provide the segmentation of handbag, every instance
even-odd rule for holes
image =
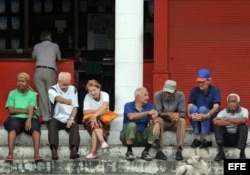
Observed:
[[[105,124],[108,125],[119,115],[115,112],[113,111],[107,111],[102,115],[101,115],[99,119]],[[90,119],[93,115],[93,113],[89,113],[91,114],[87,114],[83,116],[83,120],[86,121]]]

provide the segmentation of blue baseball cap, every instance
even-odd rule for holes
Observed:
[[[208,80],[206,79],[211,78],[211,74],[209,70],[207,69],[200,69],[198,73],[198,77],[197,77],[196,81],[202,82]]]

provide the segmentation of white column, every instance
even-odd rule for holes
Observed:
[[[143,10],[144,0],[116,0],[115,5],[116,5],[115,12],[115,110],[121,117],[124,109],[124,103],[134,100],[134,93],[135,89],[143,85]]]

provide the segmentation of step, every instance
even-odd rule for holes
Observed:
[[[185,147],[182,152],[184,158],[188,158],[192,156],[193,155],[199,155],[203,157],[203,158],[212,159],[216,156],[217,152],[217,148],[216,147],[202,148],[197,148]],[[108,149],[98,149],[97,154],[98,155],[106,154],[107,155],[111,157],[120,157],[120,158],[124,157],[127,150],[126,146],[120,145],[110,145]],[[33,157],[33,147],[32,145],[30,146],[15,146],[14,152],[15,156],[16,159],[31,158]],[[227,158],[238,158],[240,153],[239,149],[235,148],[227,148],[226,146],[225,150],[225,154]],[[162,150],[169,158],[174,159],[176,151],[176,147],[170,146],[165,146]],[[58,151],[58,155],[64,159],[65,158],[69,158],[70,151],[68,147],[69,146],[59,146]],[[40,153],[43,158],[47,158],[50,159],[51,157],[51,152],[49,146],[49,145],[45,146],[40,147]],[[82,159],[89,153],[90,147],[91,146],[86,146],[84,145],[79,148],[79,153]],[[4,146],[0,146],[0,159],[4,159],[7,155],[8,151],[8,147]],[[134,155],[140,157],[141,153],[144,148],[142,147],[133,147],[133,149]],[[156,154],[156,149],[151,147],[150,152],[151,156],[155,156]],[[246,147],[246,155],[249,159],[250,157],[250,147]]]
[[[199,148],[193,149],[189,147],[183,150],[184,161],[178,161],[174,160],[176,151],[175,147],[169,146],[164,148],[163,151],[168,155],[168,160],[158,160],[154,159],[151,161],[146,161],[139,158],[144,147],[137,147],[133,148],[134,155],[136,156],[136,160],[132,162],[125,160],[126,146],[110,146],[110,148],[105,150],[98,149],[98,158],[93,160],[87,160],[84,158],[87,154],[90,148],[89,146],[82,146],[79,151],[80,155],[80,159],[73,160],[69,159],[69,151],[67,146],[61,146],[58,151],[59,159],[55,161],[51,160],[49,148],[44,146],[39,150],[44,159],[42,162],[34,163],[33,156],[33,146],[16,146],[15,151],[15,158],[12,164],[5,162],[3,156],[0,157],[0,172],[4,174],[10,174],[14,173],[25,174],[41,173],[52,174],[124,174],[122,173],[131,174],[137,173],[148,174],[165,174],[169,175],[173,174],[178,166],[185,164],[185,160],[194,155],[201,155],[208,164],[209,166],[209,175],[223,175],[223,162],[214,162],[213,159],[217,152],[215,147],[207,149],[201,149]],[[226,156],[233,158],[238,158],[239,152],[236,148],[226,148],[225,151]],[[7,151],[7,147],[1,147],[0,155],[6,155]],[[153,147],[149,152],[154,157],[156,151]],[[247,156],[250,157],[250,150],[249,147],[246,151]]]
[[[110,148],[106,149],[98,149],[98,158],[93,160],[86,160],[85,157],[88,153],[90,149],[90,146],[82,145],[79,150],[80,158],[73,160],[69,159],[70,152],[67,146],[60,146],[58,152],[59,160],[51,160],[51,154],[49,146],[42,146],[40,149],[40,154],[45,159],[41,162],[36,163],[33,158],[33,146],[16,146],[14,152],[15,158],[12,164],[4,162],[5,155],[7,156],[8,149],[5,145],[0,147],[0,172],[4,174],[14,174],[12,173],[27,174],[41,173],[52,174],[124,174],[122,173],[131,174],[141,173],[144,174],[163,174],[172,175],[178,166],[185,164],[185,160],[186,160],[193,155],[200,155],[209,164],[209,175],[223,175],[224,167],[223,161],[219,162],[212,161],[217,153],[216,147],[212,147],[205,149],[186,147],[183,151],[184,161],[176,161],[175,158],[176,148],[172,146],[168,146],[164,147],[163,151],[167,156],[169,160],[158,160],[154,159],[151,161],[146,161],[139,158],[144,147],[134,147],[133,150],[136,160],[131,162],[125,159],[126,147],[121,145],[110,145]],[[233,158],[237,159],[239,156],[239,150],[235,148],[225,148],[225,154],[227,158]],[[150,156],[156,156],[156,148],[150,148]],[[250,147],[247,147],[245,156],[250,157]]]

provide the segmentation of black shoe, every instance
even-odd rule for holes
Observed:
[[[162,160],[167,160],[167,156],[160,150],[158,152],[157,150],[156,157],[154,158]]]
[[[178,149],[176,153],[176,158],[174,159],[179,160],[183,160],[182,151]]]
[[[213,146],[212,145],[212,141],[208,141],[205,139],[203,139],[202,144],[201,142],[200,148],[205,148]]]
[[[152,158],[147,151],[143,151],[141,155],[141,159],[148,160],[146,161],[151,161],[152,159]]]
[[[245,152],[240,152],[239,160],[240,159],[246,159],[246,157]]]
[[[58,160],[58,154],[56,148],[52,147],[52,155],[51,156],[52,160]]]
[[[225,155],[224,152],[219,152],[214,159],[214,161],[220,161],[225,159]]]
[[[192,148],[195,148],[201,145],[201,141],[197,139],[194,139],[191,145]]]
[[[74,147],[72,147],[70,157],[70,159],[75,159],[80,157],[81,156],[77,153],[77,149],[74,145]]]
[[[130,161],[133,161],[135,159],[134,156],[134,155],[132,151],[128,151],[125,156],[126,156],[126,159]]]

